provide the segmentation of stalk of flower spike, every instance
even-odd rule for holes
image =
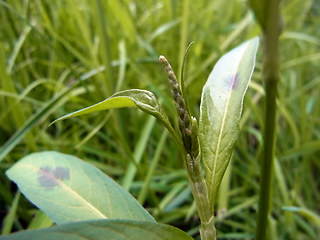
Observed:
[[[185,160],[191,187],[201,222],[200,230],[201,240],[211,240],[216,239],[216,232],[214,224],[214,218],[210,208],[208,193],[202,170],[200,163],[199,145],[198,138],[198,127],[196,118],[190,116],[186,103],[183,97],[181,89],[171,66],[164,56],[160,56],[159,60],[162,64],[164,69],[167,74],[169,83],[171,87],[171,90],[179,118],[179,127],[181,134],[183,143],[187,154],[183,157]]]

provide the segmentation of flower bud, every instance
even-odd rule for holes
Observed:
[[[180,131],[185,148],[187,152],[191,154],[194,158],[198,156],[199,150],[197,131],[197,121],[194,117],[191,119],[184,99],[182,95],[181,89],[178,82],[173,70],[171,66],[165,57],[161,55],[158,60],[162,63],[164,69],[167,74],[169,83],[171,88],[172,95],[175,103],[176,110],[178,114],[179,118],[178,122]]]

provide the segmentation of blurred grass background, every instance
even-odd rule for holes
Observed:
[[[150,212],[159,222],[175,225],[197,237],[198,219],[187,180],[187,176],[176,145],[163,126],[152,117],[136,109],[124,109],[98,113],[67,120],[48,127],[49,122],[65,114],[105,99],[117,91],[132,88],[146,89],[154,92],[159,98],[171,119],[175,121],[175,112],[166,78],[157,59],[160,54],[165,55],[179,76],[185,49],[191,41],[195,41],[189,52],[185,72],[188,100],[193,115],[198,117],[201,90],[212,68],[219,57],[240,43],[261,33],[245,0],[180,0],[134,0],[111,1],[93,0],[43,1],[37,0],[6,1],[0,0],[0,202],[1,230],[3,234],[27,228],[48,227],[53,223],[18,193],[16,188],[6,177],[4,173],[13,163],[29,153],[46,150],[53,150],[75,155],[95,165],[128,189]],[[273,239],[318,239],[320,232],[320,159],[320,24],[320,0],[284,0],[281,2],[284,27],[280,40],[282,61],[278,98],[278,125],[271,222]],[[217,209],[217,227],[219,239],[252,239],[254,235],[258,194],[259,164],[262,142],[264,89],[261,80],[261,52],[259,52],[256,68],[245,99],[240,135],[231,165],[226,174],[221,188]],[[283,208],[293,206],[299,208]]]

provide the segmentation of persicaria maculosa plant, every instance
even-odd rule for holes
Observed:
[[[216,239],[216,232],[214,224],[214,207],[219,186],[232,154],[233,149],[239,133],[239,125],[243,103],[243,99],[253,72],[259,40],[257,37],[240,45],[223,56],[216,64],[203,89],[201,100],[199,121],[191,115],[186,103],[184,93],[168,61],[162,56],[158,57],[167,74],[179,120],[179,129],[175,129],[153,93],[145,90],[134,89],[118,92],[102,102],[66,115],[53,122],[89,113],[115,108],[136,107],[160,120],[172,135],[180,151],[187,170],[190,184],[200,219],[200,234],[202,240]],[[47,229],[25,231],[1,237],[0,239],[72,239],[111,239],[115,240],[122,239],[192,239],[189,235],[175,227],[158,223],[153,218],[132,196],[119,185],[95,167],[73,156],[55,152],[41,152],[28,155],[12,166],[6,173],[9,178],[17,184],[21,192],[34,204],[50,217],[57,225]]]

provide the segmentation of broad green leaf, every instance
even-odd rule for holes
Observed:
[[[168,225],[145,221],[114,219],[109,219],[107,220],[97,220],[64,224],[59,225],[45,229],[24,231],[9,235],[0,237],[0,240],[60,240],[64,239],[71,240],[138,240],[144,239],[157,240],[167,240],[171,239],[182,240],[193,240],[189,235],[177,228]]]
[[[227,53],[217,62],[206,83],[203,89],[200,109],[199,136],[203,162],[206,174],[206,183],[208,188],[211,207],[213,211],[214,202],[217,194],[218,188],[231,157],[234,145],[238,137],[239,129],[239,125],[243,103],[243,99],[253,72],[255,62],[255,58],[259,42],[257,37],[244,43]]]
[[[9,178],[17,184],[21,192],[34,204],[49,216],[52,220],[58,224],[68,222],[95,219],[103,219],[112,218],[129,219],[149,221],[154,221],[150,214],[126,191],[119,185],[95,167],[73,156],[55,152],[41,152],[28,155],[12,166],[6,173]]]

